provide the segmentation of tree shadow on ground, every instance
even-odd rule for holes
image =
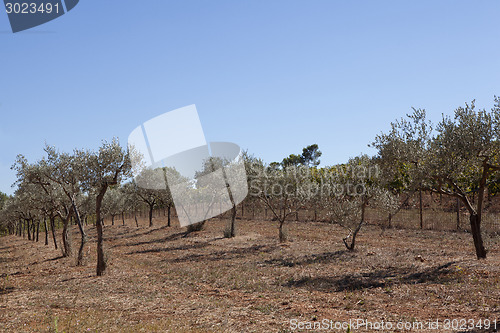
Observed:
[[[339,277],[303,277],[299,279],[292,279],[283,285],[289,287],[296,287],[309,289],[318,291],[329,292],[351,291],[405,284],[437,283],[441,284],[459,279],[459,278],[450,267],[456,262],[449,262],[445,264],[435,267],[430,267],[420,271],[408,273],[408,268],[395,268],[381,269],[366,273],[344,275]]]
[[[43,260],[42,263],[51,261],[55,261],[61,259],[62,259],[65,257],[61,255],[56,257]]]
[[[5,263],[10,263],[16,261],[20,259],[20,257],[0,257],[0,264]]]
[[[266,260],[263,263],[267,265],[276,266],[291,267],[303,265],[334,262],[343,261],[348,261],[357,256],[353,252],[345,250],[341,250],[333,252],[326,252],[318,254],[307,255],[300,258],[277,258]]]
[[[142,250],[132,251],[125,254],[131,255],[134,254],[155,253],[187,250],[198,249],[206,247],[210,245],[210,242],[202,242],[204,243],[199,242],[201,243],[190,244],[186,244],[178,246],[166,247]]]
[[[13,292],[15,289],[16,288],[12,287],[8,286],[10,287],[0,287],[0,295],[5,295]]]
[[[241,248],[230,250],[218,251],[205,254],[193,254],[178,258],[167,259],[163,261],[170,263],[193,262],[218,261],[225,260],[230,260],[240,258],[257,253],[268,253],[274,251],[278,246],[258,245],[253,245],[253,246]]]
[[[90,279],[95,277],[95,275],[90,274],[92,275],[82,276],[72,277],[64,279],[63,278],[60,282],[64,283],[65,282],[76,280]]]
[[[18,272],[8,273],[4,273],[0,274],[0,278],[5,278],[11,276],[20,275],[24,274],[20,271],[16,271]]]
[[[162,238],[149,240],[147,241],[140,241],[131,243],[127,242],[123,244],[118,244],[113,246],[113,248],[118,247],[122,247],[137,246],[151,244],[160,243],[164,243],[168,241],[171,241],[181,239],[185,234],[185,232],[181,232],[173,234]],[[152,232],[148,232],[147,234],[151,233]],[[130,238],[134,237],[136,236],[132,236]],[[159,229],[154,229],[157,230],[161,230]]]
[[[147,228],[148,230],[141,232],[143,228],[136,228],[130,227],[130,229],[129,230],[121,231],[117,233],[113,236],[107,237],[106,240],[120,240],[125,238],[127,239],[139,237],[148,235],[153,233],[156,232],[167,229],[167,230],[172,228],[170,227],[166,226],[163,226],[159,227]],[[136,245],[140,245],[143,243],[149,243],[147,242],[138,242],[138,244],[133,243],[131,244],[124,244],[118,245],[115,247],[123,246]]]

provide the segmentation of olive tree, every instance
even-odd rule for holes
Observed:
[[[147,205],[149,212],[148,216],[149,220],[149,227],[153,227],[153,212],[160,202],[161,196],[160,190],[153,188],[156,186],[144,186],[157,181],[157,171],[152,169],[144,169],[140,174],[136,176],[134,180],[132,181],[130,190],[133,190],[135,197]],[[143,185],[141,187],[137,184]]]
[[[80,155],[86,157],[81,161],[87,170],[82,178],[82,185],[84,189],[95,196],[95,207],[97,240],[97,263],[96,270],[97,276],[103,275],[107,267],[103,245],[102,206],[103,200],[106,193],[111,186],[119,185],[123,178],[130,176],[131,167],[129,155],[129,151],[122,148],[116,138],[109,142],[104,141],[98,151],[88,151]]]
[[[6,194],[0,191],[0,234],[7,231],[8,230],[10,234],[12,229],[13,228],[9,228],[9,226],[11,227],[8,222],[9,220],[7,217],[7,211],[5,208],[5,206],[9,198]]]
[[[204,162],[202,171],[196,172],[195,176],[198,193],[207,197],[202,202],[210,202],[207,214],[216,201],[221,200],[227,195],[229,199],[230,207],[230,219],[224,231],[224,237],[229,238],[235,237],[236,233],[236,227],[235,223],[237,211],[237,205],[234,191],[237,191],[238,188],[243,188],[247,186],[247,179],[243,173],[245,169],[244,165],[244,156],[239,156],[233,161],[227,158],[218,156],[220,157],[211,157]],[[220,177],[219,181],[223,182],[225,186],[221,187],[216,185],[215,176],[215,171],[220,172]],[[242,165],[238,162],[243,162]]]
[[[367,205],[372,205],[389,211],[393,210],[399,205],[396,196],[386,189],[385,185],[380,175],[380,171],[377,164],[372,159],[365,155],[349,159],[347,163],[326,169],[320,174],[321,180],[321,195],[323,205],[327,207],[328,211],[328,215],[332,223],[336,223],[349,230],[349,234],[343,238],[343,242],[347,249],[351,251],[355,249],[356,238],[362,227],[365,222],[365,213]]]
[[[6,196],[5,194],[5,199],[2,200],[0,210],[0,234],[7,232],[12,235],[16,233],[18,229],[17,228],[17,218],[15,214],[15,198],[11,196]]]
[[[15,192],[15,196],[17,200],[17,204],[15,210],[16,214],[22,225],[23,237],[26,231],[28,239],[35,241],[36,231],[36,222],[40,213],[39,206],[38,198],[38,194],[39,194],[35,185],[28,183],[21,183],[18,187]]]
[[[103,215],[107,215],[111,216],[112,221],[112,225],[114,225],[116,216],[122,215],[122,223],[124,223],[123,213],[125,209],[125,198],[124,193],[121,188],[115,187],[111,187],[106,193],[104,197],[102,205]]]
[[[79,205],[83,202],[82,196],[84,195],[81,184],[85,172],[87,172],[85,164],[86,158],[86,152],[75,150],[73,154],[63,153],[59,152],[55,147],[46,145],[44,149],[47,156],[34,164],[29,164],[22,155],[19,156],[14,167],[18,172],[18,177],[19,181],[26,181],[39,187],[45,194],[48,200],[56,209],[63,222],[63,255],[67,256],[71,255],[71,241],[69,235],[69,224],[71,217],[75,217],[81,236],[81,241],[77,259],[77,265],[83,264],[83,255],[87,237],[81,217]],[[51,209],[45,211],[50,213]]]
[[[453,117],[443,115],[443,119],[435,126],[427,120],[425,110],[413,109],[413,113],[402,119],[391,124],[391,130],[387,133],[383,133],[377,136],[373,144],[378,151],[378,156],[385,172],[395,174],[398,168],[404,167],[406,175],[405,180],[408,189],[417,188],[458,198],[464,205],[469,212],[471,232],[475,248],[477,259],[486,258],[487,252],[483,243],[481,231],[481,223],[485,191],[488,186],[488,180],[500,170],[500,98],[494,97],[494,107],[489,111],[477,109],[474,101],[456,109]],[[472,189],[477,189],[477,201],[474,205],[471,195]]]
[[[50,220],[54,240],[54,244],[57,250],[57,244],[55,236],[55,220],[58,216],[63,223],[62,240],[63,245],[62,250],[63,256],[70,256],[72,253],[71,239],[69,236],[69,222],[74,212],[70,199],[63,190],[63,186],[54,180],[58,179],[56,168],[60,167],[45,159],[31,165],[23,155],[19,155],[15,163],[12,168],[17,171],[18,197],[21,198],[29,193],[32,196],[36,196],[30,200],[42,201],[41,196],[45,202],[43,206],[43,210],[48,216]]]
[[[163,167],[163,172],[165,176],[165,182],[167,186],[159,192],[160,203],[161,207],[167,210],[167,226],[171,228],[171,219],[172,209],[174,206],[174,200],[169,185],[168,187],[167,173],[171,180],[177,181],[183,178],[175,169],[167,167]],[[188,180],[184,179],[185,183]]]
[[[80,204],[84,203],[83,194],[83,190],[81,184],[87,170],[85,165],[87,151],[81,150],[75,150],[73,154],[63,153],[59,152],[53,147],[46,145],[45,150],[47,154],[47,159],[40,162],[42,176],[59,186],[61,190],[69,201],[73,215],[77,223],[81,238],[77,261],[77,265],[83,265],[83,260],[84,250],[87,240],[87,236],[81,216],[80,209]],[[67,219],[64,226],[66,231],[68,227]]]
[[[0,209],[2,209],[6,203],[9,198],[10,197],[6,194],[0,191]]]
[[[137,215],[137,211],[141,208],[141,204],[142,202],[140,198],[137,194],[137,188],[135,182],[129,182],[124,184],[120,189],[123,193],[124,199],[124,204],[126,208],[126,211],[133,212],[136,226],[137,228],[139,227]]]
[[[250,195],[257,197],[269,208],[278,224],[279,238],[280,242],[286,241],[287,237],[284,227],[286,221],[291,216],[297,214],[299,210],[305,208],[311,197],[311,176],[309,168],[301,165],[297,166],[291,166],[280,169],[271,167],[258,163],[254,163],[251,167],[252,170],[249,174],[250,180]]]

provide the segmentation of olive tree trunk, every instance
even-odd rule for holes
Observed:
[[[48,227],[46,217],[44,217],[43,221],[44,225],[45,235],[45,245],[48,245]]]
[[[55,218],[53,215],[50,219],[51,231],[53,239],[55,249],[57,250],[58,249],[56,233],[55,232]]]
[[[153,204],[149,204],[149,227],[153,227],[153,216],[154,202]]]
[[[365,215],[366,201],[364,201],[361,206],[361,216],[360,221],[357,225],[355,229],[346,237],[343,240],[344,243],[346,247],[349,251],[353,251],[355,248],[355,243],[357,235],[361,229],[361,228],[364,223],[365,219]],[[350,244],[348,241],[350,237],[351,239]]]
[[[71,256],[72,252],[72,246],[71,239],[69,235],[69,230],[70,214],[68,214],[68,216],[64,219],[63,224],[62,239],[63,245],[62,254],[63,252],[63,257],[67,257]]]
[[[475,246],[476,255],[478,259],[482,259],[486,258],[487,251],[486,250],[484,246],[481,231],[481,215],[477,214],[471,214],[470,217],[471,232],[473,237],[474,246]]]
[[[97,261],[96,272],[97,276],[102,276],[106,270],[107,266],[105,259],[104,251],[103,246],[103,224],[101,221],[101,209],[102,203],[107,187],[105,184],[101,189],[96,199],[96,221],[97,243]]]

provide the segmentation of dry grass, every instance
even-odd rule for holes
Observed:
[[[80,267],[75,266],[75,258],[62,258],[54,247],[12,236],[0,238],[0,331],[11,332],[289,332],[291,318],[306,321],[364,319],[375,321],[424,321],[449,318],[484,319],[500,319],[500,246],[496,238],[487,238],[490,249],[488,260],[475,260],[471,237],[468,233],[389,229],[384,231],[372,225],[361,231],[356,252],[347,252],[340,241],[346,232],[338,226],[319,223],[290,222],[288,226],[290,242],[280,245],[277,240],[277,227],[274,222],[237,220],[238,236],[231,239],[223,238],[225,220],[210,220],[203,230],[183,238],[184,230],[178,227],[166,228],[164,220],[156,219],[154,228],[147,228],[144,220],[138,229],[133,221],[127,221],[128,226],[105,226],[105,233],[109,264],[106,277],[95,277],[95,229],[89,228],[90,239],[86,251],[87,265]],[[74,248],[78,247],[78,236],[74,228]]]

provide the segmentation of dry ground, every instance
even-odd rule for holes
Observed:
[[[128,226],[106,226],[104,231],[109,264],[107,274],[102,277],[95,277],[95,229],[89,228],[90,239],[86,251],[87,265],[77,267],[74,258],[62,258],[50,241],[49,247],[14,236],[0,238],[0,331],[14,332],[293,332],[292,319],[312,324],[327,319],[335,322],[362,319],[377,323],[426,323],[430,320],[460,319],[491,320],[500,319],[500,245],[495,236],[488,236],[489,259],[480,261],[475,259],[470,235],[466,233],[390,229],[383,231],[375,226],[367,226],[361,231],[356,252],[346,252],[341,240],[346,231],[334,224],[293,222],[289,224],[289,242],[281,245],[277,240],[276,222],[237,220],[238,236],[233,239],[221,238],[225,221],[215,219],[207,223],[205,230],[182,238],[184,229],[178,227],[166,228],[164,220],[156,219],[154,228],[132,226],[133,221],[127,221]],[[432,330],[424,327],[420,332],[439,332],[450,331],[443,328]],[[78,248],[78,233],[73,229],[74,248]],[[361,327],[352,332],[368,331]],[[347,332],[343,329],[330,332]]]

